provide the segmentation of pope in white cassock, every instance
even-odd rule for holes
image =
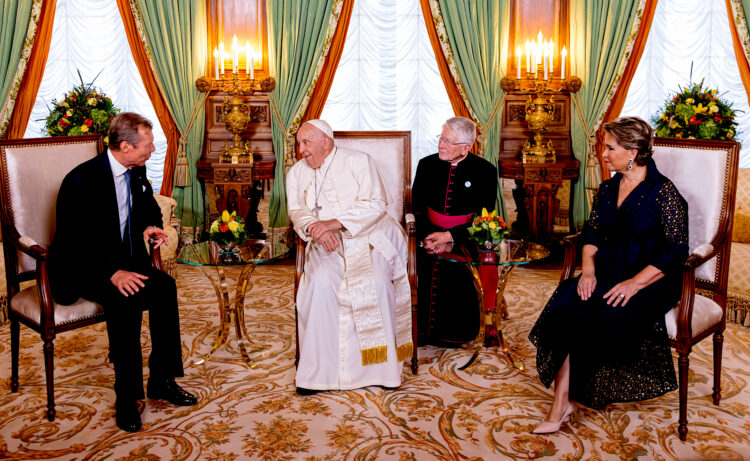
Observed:
[[[331,127],[323,120],[309,120],[298,129],[297,138],[303,158],[290,169],[286,178],[289,215],[296,231],[308,244],[305,256],[304,273],[300,281],[296,302],[298,312],[300,355],[296,378],[297,391],[302,395],[322,390],[344,390],[373,385],[397,388],[401,383],[402,361],[412,355],[410,293],[406,269],[407,245],[404,230],[387,210],[388,195],[374,161],[368,154],[335,146]]]

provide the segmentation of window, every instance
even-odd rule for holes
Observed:
[[[750,110],[746,93],[740,77],[734,53],[725,0],[660,0],[657,4],[652,25],[643,55],[630,86],[622,114],[639,116],[648,121],[661,110],[666,98],[678,90],[678,85],[683,87],[689,84],[692,70],[692,82],[699,82],[705,78],[704,85],[718,90],[723,99],[731,103],[736,112],[740,139],[745,141],[740,154],[740,167],[750,167],[750,131]]]
[[[44,121],[49,112],[48,106],[53,99],[60,100],[64,94],[80,83],[79,72],[85,84],[91,82],[110,98],[121,111],[131,111],[139,113],[152,121],[156,150],[147,163],[147,175],[152,184],[154,191],[158,192],[161,186],[167,142],[139,74],[129,46],[120,14],[115,0],[57,0],[51,44],[43,78],[26,132],[25,137],[45,136]]]
[[[357,0],[354,5],[343,53],[325,106],[321,117],[330,123],[334,130],[410,130],[412,134],[412,175],[415,174],[418,160],[437,151],[436,135],[440,134],[444,121],[454,115],[448,96],[438,70],[436,61],[417,0]]]

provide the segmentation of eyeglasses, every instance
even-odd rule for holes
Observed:
[[[445,138],[440,135],[439,134],[436,138],[438,142],[438,144],[442,142],[449,145],[453,146],[460,145],[465,145],[470,143],[464,142],[451,142],[449,141]]]

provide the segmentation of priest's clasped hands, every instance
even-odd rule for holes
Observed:
[[[339,246],[338,240],[334,234],[335,231],[343,228],[342,224],[336,219],[332,219],[328,220],[321,220],[309,225],[307,231],[313,240],[323,245],[324,249],[330,252],[337,250]]]

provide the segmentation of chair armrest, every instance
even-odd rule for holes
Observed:
[[[409,282],[411,289],[411,298],[412,306],[417,306],[417,285],[416,250],[417,246],[416,239],[416,232],[415,217],[411,212],[404,215],[404,222],[406,227],[407,239],[407,271]]]
[[[564,256],[564,263],[561,275],[560,282],[571,279],[575,271],[577,256],[577,249],[580,233],[577,234],[569,235],[563,238]]]
[[[296,302],[297,293],[301,276],[303,272],[304,268],[306,242],[295,233],[296,251],[295,271],[294,292],[294,298]]]
[[[704,243],[695,248],[688,257],[685,263],[685,265],[692,267],[694,269],[701,265],[713,257],[718,251],[714,245],[710,243]]]

